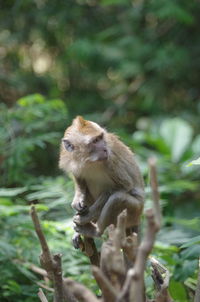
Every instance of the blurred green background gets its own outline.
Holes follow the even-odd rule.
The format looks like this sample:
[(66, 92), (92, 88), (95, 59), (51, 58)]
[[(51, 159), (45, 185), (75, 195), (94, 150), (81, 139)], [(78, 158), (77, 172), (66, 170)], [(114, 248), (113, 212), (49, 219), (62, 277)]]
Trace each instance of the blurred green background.
[[(123, 141), (131, 147), (137, 155), (145, 179), (146, 191), (146, 207), (151, 206), (147, 160), (152, 154), (158, 158), (158, 174), (163, 212), (163, 227), (158, 236), (153, 255), (169, 268), (171, 275), (170, 292), (175, 302), (185, 302), (192, 301), (196, 284), (198, 260), (200, 252), (200, 194), (199, 185), (200, 171), (199, 166), (188, 166), (188, 163), (200, 156), (200, 138), (199, 127), (200, 105), (200, 34), (200, 1), (160, 0), (70, 0), (66, 1), (32, 0), (5, 0), (0, 3), (0, 184), (0, 225), (1, 229), (0, 252), (0, 302), (31, 302), (38, 301), (36, 294), (39, 286), (44, 282), (41, 276), (32, 271), (32, 264), (39, 266), (38, 256), (40, 249), (29, 215), (30, 203), (36, 203), (51, 249), (62, 252), (64, 275), (82, 282), (98, 293), (96, 285), (91, 277), (88, 260), (80, 253), (74, 250), (71, 245), (72, 227), (72, 211), (70, 205), (73, 195), (73, 185), (71, 179), (58, 170), (59, 146), (64, 130), (77, 114), (97, 122), (119, 135)], [(147, 272), (146, 282), (149, 298), (153, 294), (152, 281)], [(51, 293), (47, 289), (46, 293), (51, 301)]]

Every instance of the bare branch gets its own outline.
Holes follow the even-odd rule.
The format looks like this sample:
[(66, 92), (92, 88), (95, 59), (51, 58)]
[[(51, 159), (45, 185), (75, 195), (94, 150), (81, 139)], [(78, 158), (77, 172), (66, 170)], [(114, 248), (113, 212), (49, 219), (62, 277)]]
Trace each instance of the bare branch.
[(41, 226), (36, 212), (35, 207), (33, 204), (31, 207), (31, 214), (32, 220), (34, 224), (35, 230), (40, 241), (40, 242), (42, 249), (44, 257), (50, 262), (52, 261), (51, 254), (45, 237), (41, 228)]
[(119, 237), (113, 225), (108, 226), (109, 239), (107, 241), (102, 244), (101, 253), (101, 258), (100, 267), (103, 272), (106, 276), (111, 282), (113, 286), (117, 289), (120, 289), (123, 283), (125, 276), (125, 269), (124, 258), (123, 254), (121, 250), (121, 244), (119, 241)]
[(64, 284), (66, 288), (70, 288), (70, 290), (74, 296), (79, 300), (77, 301), (84, 302), (99, 302), (99, 300), (89, 289), (75, 281), (67, 278), (65, 279), (64, 280)]
[(161, 224), (162, 217), (161, 214), (160, 201), (160, 197), (158, 187), (157, 175), (156, 166), (156, 159), (152, 157), (153, 158), (149, 158), (148, 163), (149, 163), (150, 175), (150, 181), (152, 193), (152, 197), (154, 202), (154, 210), (156, 221), (158, 225), (158, 228), (160, 228)]
[(44, 277), (44, 278), (48, 277), (48, 275), (46, 271), (46, 270), (43, 269), (31, 263), (27, 263), (29, 267), (29, 269), (30, 269), (34, 272)]
[(54, 289), (49, 287), (44, 284), (40, 282), (36, 282), (39, 287), (43, 288), (48, 291), (51, 292), (55, 293), (54, 292)]
[(133, 270), (131, 287), (130, 289), (131, 301), (141, 302), (145, 302), (144, 287), (144, 273), (148, 256), (152, 250), (155, 239), (156, 232), (158, 231), (158, 226), (155, 220), (155, 217), (152, 209), (150, 209), (146, 212), (147, 224), (147, 228), (146, 233), (138, 249), (138, 251), (136, 257), (135, 264)]
[(40, 288), (39, 287), (38, 296), (40, 298), (41, 302), (48, 302), (48, 301), (45, 295), (44, 294), (43, 290)]
[(37, 234), (41, 245), (42, 251), (40, 258), (41, 265), (44, 267), (48, 274), (49, 278), (53, 281), (54, 287), (54, 302), (65, 302), (63, 301), (71, 302), (75, 302), (76, 300), (71, 294), (68, 288), (65, 288), (63, 285), (62, 271), (61, 260), (61, 254), (56, 254), (52, 256), (49, 249), (46, 239), (43, 232), (38, 218), (37, 213), (34, 206), (32, 206), (31, 209), (31, 215), (35, 228)]
[(62, 255), (60, 254), (57, 254), (53, 255), (53, 263), (52, 261), (53, 267), (53, 273), (54, 291), (55, 289), (54, 296), (54, 302), (60, 302), (64, 301), (63, 290), (63, 286), (62, 269), (61, 259)]
[(113, 302), (116, 301), (117, 295), (118, 294), (116, 291), (116, 290), (111, 283), (104, 274), (98, 267), (93, 266), (92, 269), (93, 274), (98, 284), (102, 291), (103, 296), (105, 301)]
[(89, 258), (92, 265), (100, 266), (99, 265), (100, 260), (99, 258), (99, 254), (98, 252), (93, 238), (84, 237), (84, 251)]
[(134, 272), (134, 270), (132, 267), (127, 273), (125, 281), (122, 289), (117, 299), (117, 302), (122, 302), (127, 300), (126, 297), (129, 296), (129, 293), (132, 280)]

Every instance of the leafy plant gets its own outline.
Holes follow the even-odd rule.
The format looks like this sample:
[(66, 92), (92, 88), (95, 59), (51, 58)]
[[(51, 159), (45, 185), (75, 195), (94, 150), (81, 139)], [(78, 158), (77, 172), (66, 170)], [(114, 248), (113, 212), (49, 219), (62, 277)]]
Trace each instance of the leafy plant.
[[(1, 185), (19, 185), (31, 181), (33, 175), (40, 175), (43, 171), (48, 171), (48, 175), (54, 171), (57, 164), (57, 152), (55, 152), (59, 145), (59, 141), (61, 136), (60, 131), (64, 127), (67, 122), (67, 110), (63, 102), (58, 99), (46, 100), (42, 95), (36, 94), (19, 99), (15, 106), (11, 108), (7, 108), (5, 105), (1, 105), (0, 118), (0, 147), (1, 155), (0, 159), (1, 163)], [(47, 158), (47, 153), (50, 153)], [(57, 147), (52, 148), (53, 145)]]

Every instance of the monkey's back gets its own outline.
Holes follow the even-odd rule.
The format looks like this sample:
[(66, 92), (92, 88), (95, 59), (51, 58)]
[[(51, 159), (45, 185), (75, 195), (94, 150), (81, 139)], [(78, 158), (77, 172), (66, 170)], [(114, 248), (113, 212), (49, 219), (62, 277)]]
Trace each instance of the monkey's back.
[(106, 136), (107, 136), (106, 140), (108, 145), (108, 147), (111, 151), (109, 155), (108, 166), (108, 172), (113, 180), (115, 182), (126, 188), (126, 190), (132, 190), (133, 188), (137, 188), (144, 191), (144, 184), (143, 179), (133, 152), (115, 135), (107, 132)]

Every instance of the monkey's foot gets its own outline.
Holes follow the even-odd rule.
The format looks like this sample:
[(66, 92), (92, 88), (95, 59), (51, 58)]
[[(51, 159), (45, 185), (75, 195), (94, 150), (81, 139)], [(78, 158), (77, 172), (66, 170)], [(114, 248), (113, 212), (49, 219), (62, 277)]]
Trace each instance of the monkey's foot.
[(79, 213), (78, 213), (74, 216), (73, 221), (76, 225), (84, 225), (90, 222), (91, 220), (91, 219), (86, 213), (83, 215)]
[(74, 228), (76, 232), (84, 236), (88, 237), (92, 237), (92, 238), (96, 237), (100, 237), (101, 235), (97, 228), (94, 224), (90, 223), (88, 223), (84, 225), (75, 225)]
[(73, 236), (72, 238), (72, 242), (75, 249), (79, 249), (83, 250), (84, 248), (84, 244), (81, 237), (79, 233), (76, 232)]

